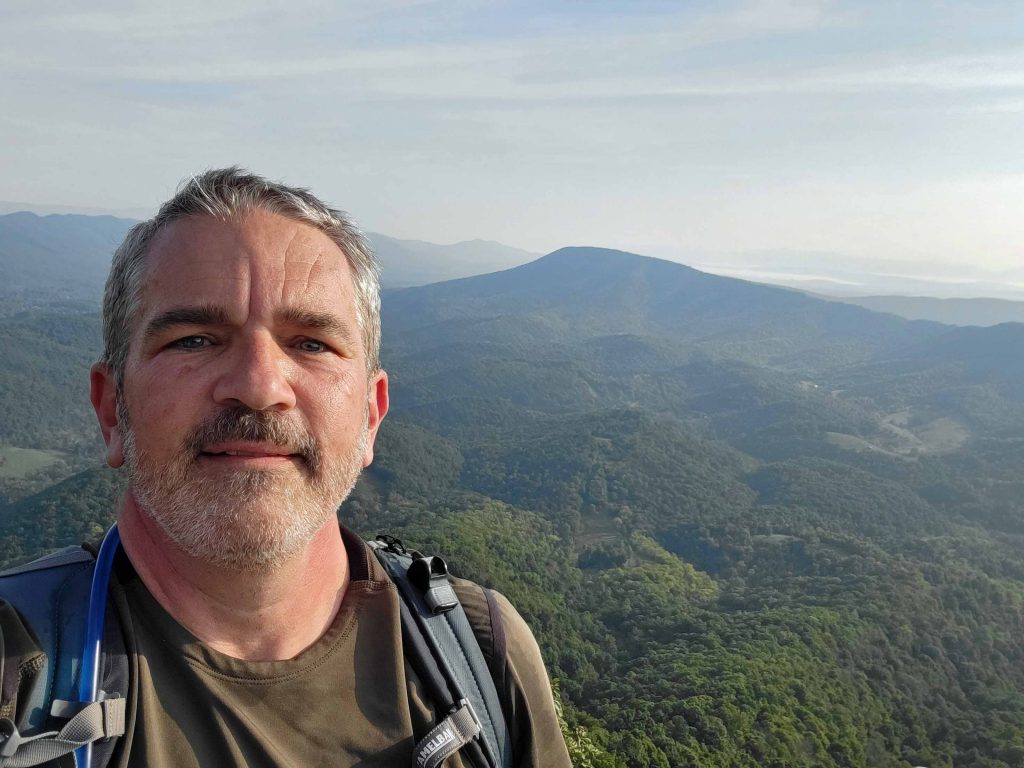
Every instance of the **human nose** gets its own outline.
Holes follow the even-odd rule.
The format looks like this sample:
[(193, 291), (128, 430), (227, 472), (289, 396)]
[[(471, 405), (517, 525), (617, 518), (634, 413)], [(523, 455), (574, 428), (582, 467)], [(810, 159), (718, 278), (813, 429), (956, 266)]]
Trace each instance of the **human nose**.
[(234, 405), (240, 404), (257, 411), (270, 410), (287, 410), (295, 406), (295, 397), (290, 378), (291, 361), (273, 338), (268, 335), (261, 334), (249, 339), (237, 341), (225, 357), (226, 367), (217, 380), (214, 391), (214, 399), (219, 403)]

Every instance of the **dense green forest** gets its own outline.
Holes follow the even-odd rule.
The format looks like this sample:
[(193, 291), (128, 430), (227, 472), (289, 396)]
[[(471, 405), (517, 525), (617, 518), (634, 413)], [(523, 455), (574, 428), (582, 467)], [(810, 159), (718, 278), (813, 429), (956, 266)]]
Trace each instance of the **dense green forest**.
[[(392, 409), (379, 438), (377, 457), (339, 513), (342, 520), (368, 537), (384, 530), (446, 557), (456, 572), (502, 589), (532, 624), (558, 686), (578, 766), (828, 766), (1002, 768), (1024, 764), (1024, 325), (961, 329), (900, 319), (762, 286), (703, 275), (680, 265), (599, 249), (567, 249), (511, 271), (385, 294), (384, 360), (392, 379)], [(1, 319), (7, 364), (0, 375), (0, 397), (7, 406), (0, 439), (6, 448), (48, 450), (59, 458), (16, 476), (0, 476), (3, 561), (23, 559), (50, 547), (93, 536), (109, 523), (121, 478), (99, 466), (99, 443), (86, 398), (86, 373), (99, 348), (97, 314), (52, 309), (11, 312)]]

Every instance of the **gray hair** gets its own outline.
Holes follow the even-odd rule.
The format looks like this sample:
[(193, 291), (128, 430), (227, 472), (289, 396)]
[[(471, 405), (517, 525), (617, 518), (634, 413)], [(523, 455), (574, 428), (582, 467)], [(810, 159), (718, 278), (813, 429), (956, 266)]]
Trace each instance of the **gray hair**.
[(148, 248), (158, 232), (173, 221), (193, 215), (205, 215), (224, 219), (255, 210), (269, 211), (311, 226), (326, 234), (344, 254), (352, 271), (356, 319), (362, 334), (369, 375), (379, 370), (380, 324), (379, 269), (367, 239), (343, 212), (330, 208), (306, 189), (286, 186), (235, 167), (209, 170), (182, 183), (173, 197), (162, 205), (154, 217), (133, 227), (114, 254), (103, 300), (104, 361), (113, 370), (119, 388), (123, 383), (132, 325), (139, 310)]

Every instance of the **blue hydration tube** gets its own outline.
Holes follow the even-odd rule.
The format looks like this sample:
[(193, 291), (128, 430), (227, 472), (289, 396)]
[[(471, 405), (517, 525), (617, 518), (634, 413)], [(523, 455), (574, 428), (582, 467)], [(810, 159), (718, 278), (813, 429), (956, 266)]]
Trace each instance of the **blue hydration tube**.
[[(87, 617), (87, 625), (80, 672), (79, 689), (79, 701), (86, 704), (97, 701), (99, 684), (101, 649), (104, 632), (108, 587), (115, 555), (120, 545), (120, 538), (116, 523), (106, 532), (98, 553), (92, 578)], [(75, 751), (76, 765), (80, 768), (92, 768), (92, 744), (88, 743)]]

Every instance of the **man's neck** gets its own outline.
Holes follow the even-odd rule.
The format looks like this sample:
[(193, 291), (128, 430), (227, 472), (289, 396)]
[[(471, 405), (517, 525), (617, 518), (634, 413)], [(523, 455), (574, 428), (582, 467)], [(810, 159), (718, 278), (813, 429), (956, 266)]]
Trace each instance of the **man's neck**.
[(138, 507), (130, 493), (126, 497), (118, 522), (123, 547), (143, 583), (169, 614), (205, 644), (229, 656), (250, 661), (290, 660), (315, 643), (328, 629), (336, 616), (349, 583), (348, 558), (338, 524), (330, 520), (298, 555), (271, 569), (238, 571), (197, 560), (171, 542), (155, 522)]

